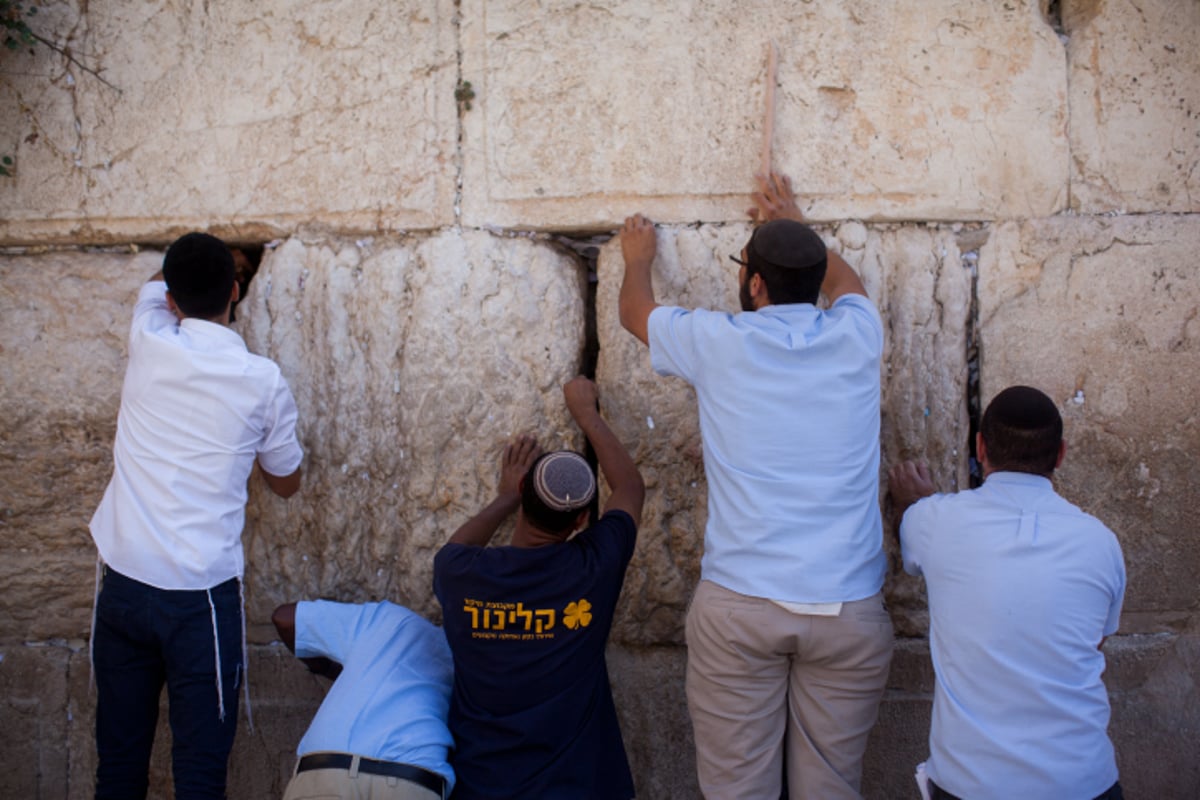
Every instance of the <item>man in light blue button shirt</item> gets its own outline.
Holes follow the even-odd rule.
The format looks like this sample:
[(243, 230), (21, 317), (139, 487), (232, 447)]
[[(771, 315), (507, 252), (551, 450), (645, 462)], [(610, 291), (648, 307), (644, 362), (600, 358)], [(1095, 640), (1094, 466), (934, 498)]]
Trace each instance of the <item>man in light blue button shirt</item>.
[(925, 577), (930, 612), (930, 645), (936, 676), (927, 771), (931, 800), (1120, 800), (1122, 794), (1112, 744), (1107, 734), (1110, 706), (1102, 677), (1106, 659), (1098, 647), (1117, 630), (1126, 582), (1122, 551), (1109, 528), (1056, 494), (1050, 478), (1065, 456), (1062, 419), (1052, 400), (1034, 387), (1014, 386), (999, 393), (985, 411), (975, 443), (986, 481), (979, 488), (950, 495), (936, 494), (926, 467), (908, 461), (895, 467), (890, 475), (891, 492), (903, 517), (900, 533), (905, 570)]
[(276, 609), (272, 619), (285, 644), (314, 671), (336, 678), (298, 747), (299, 761), (284, 798), (290, 800), (314, 797), (348, 800), (431, 800), (448, 797), (455, 778), (447, 757), (454, 743), (446, 723), (453, 678), (452, 658), (442, 630), (412, 611), (389, 602), (355, 605), (317, 600), (284, 605)]
[[(660, 373), (685, 378), (696, 390), (708, 491), (708, 513), (700, 578), (687, 618), (687, 698), (695, 737), (699, 783), (705, 797), (776, 800), (781, 796), (786, 748), (786, 788), (789, 798), (859, 799), (862, 759), (886, 681), (893, 644), (892, 627), (880, 594), (886, 565), (878, 500), (881, 320), (857, 274), (804, 223), (786, 177), (761, 175), (755, 215), (765, 219), (736, 257), (742, 313), (659, 306), (650, 279), (658, 242), (652, 222), (639, 215), (627, 219), (620, 235), (626, 270), (619, 299), (622, 325), (649, 347), (652, 366)], [(816, 306), (821, 293), (829, 308)]]

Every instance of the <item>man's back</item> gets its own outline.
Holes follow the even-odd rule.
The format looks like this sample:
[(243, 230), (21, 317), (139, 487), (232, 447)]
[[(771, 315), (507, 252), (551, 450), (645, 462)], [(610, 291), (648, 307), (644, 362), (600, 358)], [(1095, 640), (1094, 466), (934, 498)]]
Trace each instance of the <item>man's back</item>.
[(1093, 798), (1117, 781), (1116, 765), (1106, 731), (1110, 707), (1101, 677), (1105, 662), (1098, 646), (1103, 637), (1116, 630), (1125, 580), (1120, 548), (1111, 531), (1054, 493), (1048, 478), (1017, 472), (994, 472), (980, 489), (953, 495), (935, 495), (912, 506), (905, 515), (901, 535), (905, 569), (925, 577), (929, 598), (932, 649), (937, 681), (930, 745), (929, 774), (939, 786), (963, 797)]
[(826, 312), (811, 304), (775, 305), (736, 315), (660, 307), (649, 318), (651, 364), (660, 372), (684, 377), (696, 387), (709, 491), (709, 512), (701, 577), (743, 594), (795, 602), (834, 602), (860, 599), (879, 591), (885, 568), (878, 497), (881, 322), (870, 300), (860, 295), (847, 295)]
[(453, 788), (453, 775), (446, 761), (453, 742), (446, 723), (452, 677), (452, 660), (442, 631), (413, 611), (389, 602), (358, 605), (313, 600), (296, 604), (294, 634), (295, 653), (299, 658), (322, 657), (331, 659), (343, 667), (297, 748), (298, 756), (319, 752), (347, 752), (382, 761), (412, 764), (444, 776)]
[(633, 787), (610, 690), (604, 651), (624, 573), (634, 549), (636, 530), (630, 516), (617, 510), (568, 542), (535, 548), (446, 545), (435, 558), (434, 589), (443, 607), (445, 630), (455, 660), (455, 685), (449, 720), (457, 743), (453, 764), (459, 780), (456, 797), (616, 798), (633, 796)]
[(220, 324), (188, 318), (180, 323), (166, 306), (164, 284), (152, 281), (141, 290), (134, 314), (114, 452), (114, 474), (91, 525), (104, 561), (122, 574), (164, 589), (203, 589), (242, 574), (243, 564), (240, 542), (249, 477), (256, 455), (273, 475), (286, 475), (295, 470), (302, 455), (294, 439), (295, 405), (277, 366), (271, 360), (249, 353), (239, 335)]

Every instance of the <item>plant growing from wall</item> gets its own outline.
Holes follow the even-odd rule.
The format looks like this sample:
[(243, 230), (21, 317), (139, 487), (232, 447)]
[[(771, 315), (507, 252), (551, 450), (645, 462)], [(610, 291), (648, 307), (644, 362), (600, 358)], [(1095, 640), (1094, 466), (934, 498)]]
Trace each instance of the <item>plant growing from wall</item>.
[(23, 3), (10, 0), (0, 0), (0, 25), (3, 29), (4, 35), (4, 46), (10, 50), (15, 50), (23, 46), (32, 46), (37, 40), (34, 33), (27, 23), (26, 18), (37, 14), (37, 6), (31, 4), (27, 6)]
[[(30, 26), (29, 20), (38, 14), (38, 5), (22, 0), (0, 0), (0, 32), (3, 36), (3, 47), (9, 51), (15, 51), (23, 47), (28, 47), (30, 52), (34, 52), (34, 46), (39, 44), (60, 55), (69, 62), (107, 86), (119, 92), (121, 91), (101, 75), (98, 71), (79, 60), (70, 49), (69, 45), (61, 44), (40, 34)], [(12, 176), (14, 168), (14, 158), (8, 154), (3, 154), (0, 158), (0, 176)]]

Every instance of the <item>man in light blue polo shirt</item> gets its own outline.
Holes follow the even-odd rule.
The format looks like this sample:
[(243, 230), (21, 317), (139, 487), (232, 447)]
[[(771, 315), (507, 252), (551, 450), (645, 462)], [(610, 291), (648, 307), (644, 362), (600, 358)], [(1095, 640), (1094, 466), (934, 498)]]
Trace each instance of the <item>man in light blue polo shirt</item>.
[(1117, 629), (1126, 581), (1122, 551), (1114, 534), (1099, 521), (1056, 494), (1050, 478), (1065, 456), (1062, 419), (1052, 400), (1037, 389), (1015, 385), (999, 393), (985, 410), (975, 444), (986, 482), (979, 488), (950, 495), (936, 494), (926, 467), (908, 461), (893, 468), (890, 476), (891, 492), (903, 517), (900, 533), (905, 570), (925, 577), (930, 615), (930, 644), (936, 679), (927, 768), (932, 800), (1093, 800), (1120, 800), (1122, 794), (1112, 744), (1107, 735), (1110, 707), (1102, 677), (1106, 660), (1098, 646)]
[[(659, 373), (685, 378), (696, 390), (709, 498), (701, 576), (687, 618), (687, 698), (695, 736), (700, 787), (707, 798), (780, 798), (786, 748), (786, 788), (790, 798), (859, 799), (862, 758), (888, 674), (894, 634), (880, 594), (886, 565), (878, 500), (881, 321), (857, 274), (804, 223), (786, 177), (761, 176), (755, 211), (767, 222), (756, 229), (737, 260), (742, 314), (658, 306), (652, 293), (651, 270), (657, 247), (653, 223), (639, 215), (627, 219), (620, 235), (626, 269), (619, 302), (622, 325), (649, 346), (652, 365)], [(827, 310), (816, 305), (820, 293), (830, 302)]]
[(454, 744), (446, 722), (453, 679), (452, 658), (442, 630), (412, 611), (389, 602), (355, 605), (315, 600), (277, 607), (272, 619), (285, 644), (315, 672), (336, 678), (297, 749), (299, 760), (283, 800), (317, 797), (347, 800), (436, 800), (448, 797), (455, 779), (447, 757)]

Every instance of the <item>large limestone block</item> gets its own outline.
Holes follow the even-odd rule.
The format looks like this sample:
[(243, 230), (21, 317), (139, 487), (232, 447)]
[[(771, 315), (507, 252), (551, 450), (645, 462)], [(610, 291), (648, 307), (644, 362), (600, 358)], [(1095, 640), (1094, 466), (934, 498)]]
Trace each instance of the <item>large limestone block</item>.
[(100, 72), (107, 84), (44, 47), (3, 55), (0, 74), (0, 151), (16, 158), (16, 177), (0, 179), (0, 241), (58, 240), (91, 242), (169, 239), (169, 233), (199, 226), (236, 240), (272, 238), (301, 226), (334, 226), (343, 231), (433, 227), (453, 221), (457, 116), (454, 99), (456, 44), (452, 0), (405, 0), (387, 5), (247, 0), (172, 3), (70, 1), (40, 5), (32, 27), (70, 48), (77, 60)]
[(1109, 525), (1121, 540), (1130, 577), (1122, 628), (1133, 631), (1159, 628), (1200, 603), (1195, 577), (1200, 571), (1200, 549), (1195, 536), (1200, 495), (1194, 457), (1200, 446), (1200, 422), (1195, 401), (1200, 389), (1200, 288), (1194, 258), (1200, 247), (1200, 216), (1144, 216), (1117, 218), (1060, 218), (999, 226), (981, 253), (979, 299), (982, 336), (982, 390), (984, 403), (1009, 384), (1038, 386), (1057, 402), (1065, 418), (1068, 454), (1056, 481), (1064, 495)]
[(111, 456), (133, 304), (140, 286), (159, 269), (162, 254), (147, 252), (140, 254), (66, 251), (0, 257), (0, 530), (0, 586), (0, 641), (87, 635), (93, 593), (95, 553), (87, 525), (112, 472)]
[(606, 656), (615, 704), (638, 798), (700, 798), (696, 775), (694, 745), (685, 692), (686, 649), (678, 646), (658, 647), (623, 647), (609, 646)]
[(0, 771), (0, 797), (13, 798), (68, 797), (68, 770), (71, 758), (67, 735), (72, 721), (68, 698), (68, 665), (70, 654), (66, 647), (24, 645), (0, 646), (0, 750), (4, 755), (4, 769)]
[(430, 238), (395, 241), (288, 241), (266, 255), (239, 314), (249, 347), (278, 360), (297, 400), (302, 443), (307, 452), (302, 492), (288, 502), (273, 497), (254, 480), (246, 533), (252, 638), (274, 638), (268, 617), (274, 604), (299, 597), (325, 596), (348, 601), (388, 598), (435, 617), (438, 607), (431, 590), (432, 557), (458, 526), (490, 501), (496, 485), (502, 446), (515, 433), (536, 432), (546, 448), (577, 446), (579, 439), (562, 402), (561, 385), (578, 371), (584, 336), (584, 272), (572, 257), (534, 239), (449, 231)]
[(1063, 3), (1063, 22), (1070, 37), (1068, 48), (1070, 84), (1071, 206), (1085, 213), (1112, 211), (1145, 212), (1159, 211), (1200, 212), (1200, 45), (1200, 5), (1192, 0), (1071, 0)]
[(463, 4), (463, 74), (477, 96), (464, 116), (464, 221), (472, 225), (610, 228), (633, 209), (676, 222), (734, 220), (741, 216), (751, 173), (760, 167), (768, 39), (779, 47), (773, 163), (801, 179), (812, 218), (977, 219), (1050, 214), (1066, 204), (1068, 175), (1066, 64), (1063, 47), (1033, 1), (942, 0), (900, 4), (781, 3), (764, 0), (663, 5), (652, 0), (594, 4), (539, 4), (536, 10), (520, 0), (473, 0)]
[[(859, 271), (885, 322), (885, 349), (883, 369), (883, 473), (896, 459), (918, 457), (929, 461), (939, 482), (947, 488), (966, 484), (966, 331), (970, 307), (971, 281), (954, 230), (926, 226), (870, 229), (859, 223), (845, 223), (825, 236)], [(657, 376), (650, 367), (648, 350), (620, 327), (616, 305), (624, 264), (616, 238), (603, 249), (600, 259), (597, 305), (600, 354), (597, 372), (603, 406), (621, 439), (631, 446), (648, 488), (638, 550), (627, 574), (622, 613), (613, 635), (624, 642), (682, 642), (684, 613), (697, 579), (707, 511), (702, 452), (694, 394), (682, 380)], [(652, 272), (659, 303), (732, 310), (737, 308), (736, 267), (726, 257), (741, 250), (751, 230), (745, 225), (660, 228), (658, 254)], [(919, 630), (925, 625), (924, 602), (917, 581), (896, 574), (889, 581), (889, 599), (901, 630)]]

